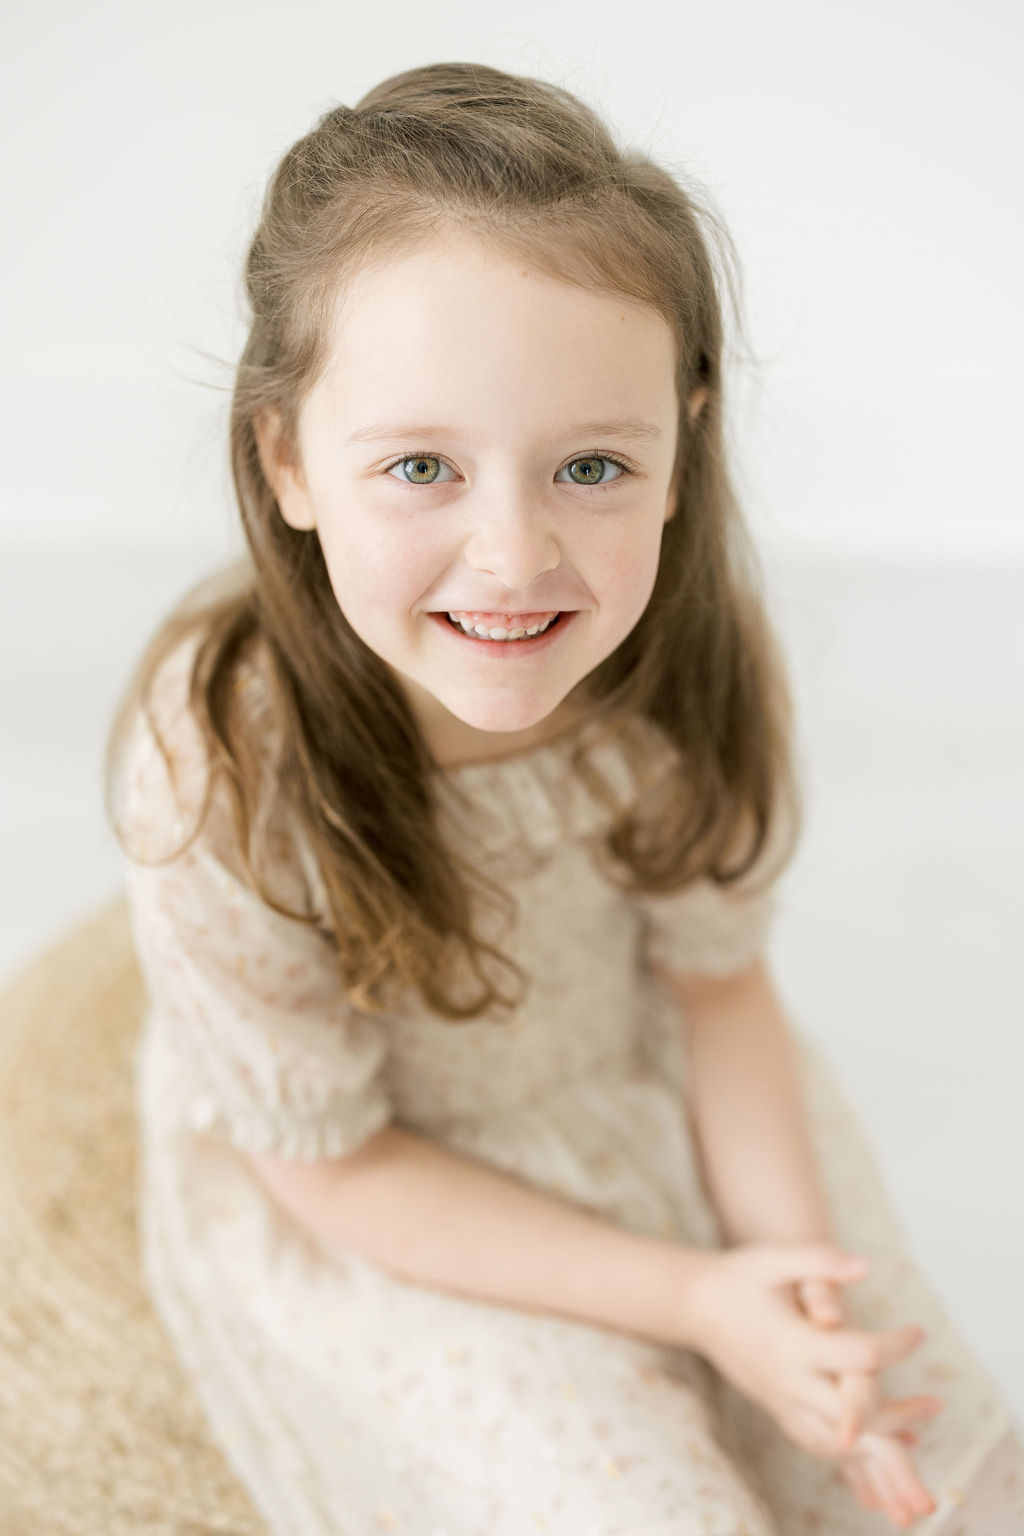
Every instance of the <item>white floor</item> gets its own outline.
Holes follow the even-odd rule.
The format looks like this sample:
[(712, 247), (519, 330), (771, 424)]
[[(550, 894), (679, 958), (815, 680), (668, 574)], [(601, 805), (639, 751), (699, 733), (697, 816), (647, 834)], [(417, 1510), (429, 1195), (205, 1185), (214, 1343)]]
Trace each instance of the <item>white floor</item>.
[[(868, 1127), (916, 1253), (967, 1337), (1024, 1419), (1024, 1201), (1024, 1003), (1020, 984), (1024, 832), (1024, 569), (892, 567), (776, 556), (770, 562), (772, 590), (795, 678), (807, 804), (806, 836), (788, 875), (773, 948), (777, 978), (792, 1015), (823, 1044)], [(193, 555), (128, 553), (91, 546), (53, 552), (6, 548), (0, 551), (0, 707), (4, 724), (0, 776), (0, 979), (120, 887), (118, 851), (101, 811), (101, 754), (110, 717), (132, 658), (162, 613), (203, 571)]]

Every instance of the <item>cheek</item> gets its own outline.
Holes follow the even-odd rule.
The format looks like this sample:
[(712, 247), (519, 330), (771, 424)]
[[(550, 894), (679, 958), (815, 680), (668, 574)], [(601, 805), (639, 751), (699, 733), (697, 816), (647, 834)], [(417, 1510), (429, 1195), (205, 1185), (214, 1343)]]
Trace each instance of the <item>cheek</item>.
[(635, 531), (635, 537), (610, 541), (592, 550), (589, 565), (590, 579), (596, 595), (607, 607), (624, 609), (638, 618), (648, 602), (656, 580), (660, 551), (660, 539), (649, 537), (645, 529)]
[(438, 541), (413, 528), (408, 518), (387, 514), (362, 521), (350, 517), (344, 524), (333, 523), (320, 534), (324, 555), (335, 593), (352, 609), (382, 612), (414, 607), (422, 592), (443, 571), (445, 555)]

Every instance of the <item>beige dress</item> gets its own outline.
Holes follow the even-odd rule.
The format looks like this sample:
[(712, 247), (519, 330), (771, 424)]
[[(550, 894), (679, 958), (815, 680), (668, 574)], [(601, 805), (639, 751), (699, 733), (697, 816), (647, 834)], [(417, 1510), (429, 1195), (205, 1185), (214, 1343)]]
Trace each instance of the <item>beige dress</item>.
[[(242, 1155), (243, 1148), (311, 1161), (350, 1153), (390, 1119), (637, 1231), (713, 1247), (720, 1233), (699, 1176), (688, 1120), (684, 1036), (677, 1005), (660, 987), (649, 960), (726, 975), (750, 962), (766, 942), (773, 895), (726, 897), (707, 884), (673, 897), (625, 898), (596, 869), (590, 855), (610, 816), (569, 772), (564, 739), (491, 764), (460, 765), (436, 776), (448, 836), (471, 839), (475, 857), (519, 899), (514, 930), (499, 937), (532, 980), (514, 1020), (447, 1024), (412, 1000), (383, 1018), (350, 1007), (339, 984), (328, 926), (310, 928), (274, 913), (241, 879), (224, 816), (215, 816), (187, 855), (160, 868), (124, 862), (133, 934), (150, 1002), (136, 1056), (140, 1256), (153, 1304), (228, 1458), (275, 1536), (521, 1536), (541, 1531), (567, 1536), (865, 1536), (891, 1526), (860, 1507), (834, 1467), (799, 1450), (696, 1355), (570, 1320), (472, 1300), (403, 1281), (352, 1251), (317, 1241), (268, 1196)], [(955, 1532), (970, 1479), (1013, 1422), (997, 1387), (968, 1350), (910, 1256), (861, 1131), (808, 1037), (794, 1025), (811, 1125), (839, 1241), (873, 1261), (869, 1280), (844, 1292), (850, 1319), (876, 1330), (913, 1320), (929, 1330), (927, 1344), (884, 1376), (887, 1396), (937, 1391), (948, 1409), (923, 1429), (915, 1461), (941, 1506), (916, 1532)], [(130, 761), (132, 847), (167, 852), (186, 827), (149, 734), (139, 723)], [(184, 707), (185, 648), (164, 671), (158, 714), (185, 784), (193, 782), (199, 741)], [(281, 891), (327, 911), (316, 863), (279, 802), (273, 812)], [(623, 796), (634, 783), (623, 747), (607, 744), (596, 760)], [(245, 682), (254, 730), (273, 732), (258, 671)], [(650, 721), (635, 724), (646, 751), (673, 751)]]

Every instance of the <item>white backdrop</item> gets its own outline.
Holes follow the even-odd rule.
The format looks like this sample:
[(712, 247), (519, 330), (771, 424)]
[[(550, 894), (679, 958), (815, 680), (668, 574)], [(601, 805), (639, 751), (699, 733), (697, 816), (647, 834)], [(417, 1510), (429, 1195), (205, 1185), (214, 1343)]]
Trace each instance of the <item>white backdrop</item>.
[(773, 955), (793, 1015), (825, 1045), (869, 1129), (917, 1252), (963, 1328), (1024, 1415), (1024, 1340), (1019, 1321), (1024, 1054), (1019, 975), (1024, 818), (1024, 527), (1019, 423), (1022, 417), (1021, 9), (1009, 0), (871, 0), (822, 6), (814, 0), (519, 3), (508, 26), (476, 1), (363, 9), (319, 0), (179, 0), (173, 5), (23, 3), (5, 10), (0, 68), (4, 241), (0, 381), (6, 448), (0, 498), (0, 972), (9, 971), (120, 886), (120, 865), (100, 807), (100, 751), (117, 694), (144, 638), (191, 581), (241, 548), (225, 459), (226, 388), (243, 333), (237, 276), (267, 175), (287, 145), (336, 101), (351, 103), (384, 76), (426, 61), (471, 59), (562, 83), (603, 110), (623, 137), (702, 179), (730, 225), (745, 272), (748, 325), (761, 368), (735, 377), (733, 430), (744, 500), (768, 563), (796, 679), (809, 805), (806, 837), (790, 873)]

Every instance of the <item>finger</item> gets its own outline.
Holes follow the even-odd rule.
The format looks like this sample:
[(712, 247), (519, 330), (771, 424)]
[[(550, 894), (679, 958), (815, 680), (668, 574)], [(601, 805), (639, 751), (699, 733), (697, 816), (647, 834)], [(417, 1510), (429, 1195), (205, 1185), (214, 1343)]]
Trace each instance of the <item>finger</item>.
[(894, 1497), (911, 1518), (932, 1513), (936, 1507), (935, 1502), (918, 1475), (908, 1452), (897, 1440), (889, 1436), (870, 1436), (871, 1451), (875, 1467), (887, 1477)]
[(797, 1302), (805, 1318), (819, 1329), (833, 1329), (840, 1326), (843, 1316), (835, 1303), (835, 1299), (810, 1290), (800, 1290), (797, 1294)]
[(854, 1492), (858, 1500), (865, 1509), (872, 1510), (878, 1508), (880, 1501), (878, 1493), (867, 1471), (856, 1459), (846, 1457), (840, 1462), (840, 1472)]
[(848, 1371), (876, 1373), (904, 1359), (920, 1346), (926, 1337), (924, 1330), (914, 1325), (908, 1325), (903, 1328), (876, 1333), (850, 1329), (817, 1332), (810, 1347), (815, 1368), (839, 1374)]
[(888, 1518), (898, 1524), (905, 1524), (912, 1513), (901, 1496), (890, 1461), (881, 1453), (877, 1443), (882, 1437), (871, 1439), (863, 1436), (858, 1443), (859, 1462), (878, 1497), (880, 1506)]
[(835, 1288), (831, 1283), (822, 1281), (803, 1282), (797, 1289), (798, 1297), (808, 1318), (818, 1326), (827, 1328), (838, 1326), (843, 1322), (843, 1313), (835, 1292)]
[[(868, 1508), (881, 1510), (890, 1518), (902, 1524), (910, 1517), (906, 1504), (900, 1497), (888, 1465), (861, 1442), (854, 1452), (844, 1455), (840, 1462), (840, 1468), (853, 1488), (859, 1486), (863, 1491), (861, 1502)], [(859, 1479), (859, 1484), (854, 1482), (854, 1478)]]
[(918, 1513), (901, 1482), (898, 1466), (893, 1457), (893, 1446), (886, 1436), (863, 1435), (849, 1456), (856, 1459), (876, 1492), (883, 1512), (895, 1523), (903, 1526), (913, 1523)]
[(758, 1246), (760, 1250), (760, 1261), (769, 1283), (780, 1284), (823, 1280), (841, 1284), (854, 1283), (865, 1278), (869, 1268), (867, 1260), (861, 1257), (847, 1254), (840, 1248), (828, 1244), (808, 1245), (764, 1244)]
[(842, 1407), (838, 1430), (839, 1442), (844, 1449), (851, 1447), (863, 1429), (873, 1422), (873, 1416), (880, 1403), (880, 1395), (877, 1376), (870, 1373), (846, 1372), (840, 1374), (837, 1385)]
[(923, 1514), (930, 1514), (935, 1508), (935, 1503), (921, 1480), (905, 1447), (893, 1435), (865, 1435), (858, 1444), (863, 1446), (879, 1482), (889, 1488), (889, 1497), (905, 1518), (916, 1519)]
[(884, 1400), (872, 1411), (864, 1425), (865, 1430), (881, 1434), (896, 1434), (914, 1421), (934, 1418), (944, 1410), (945, 1404), (938, 1398), (926, 1394), (900, 1400)]

